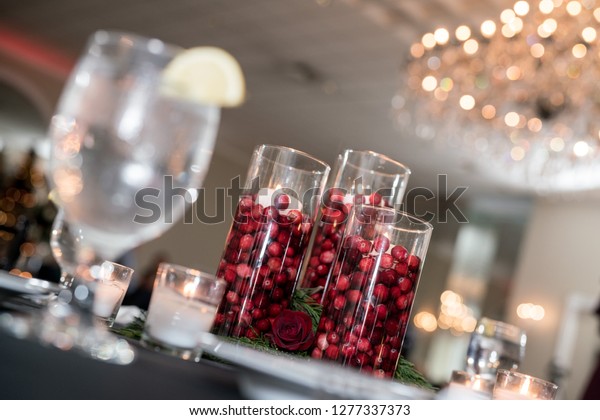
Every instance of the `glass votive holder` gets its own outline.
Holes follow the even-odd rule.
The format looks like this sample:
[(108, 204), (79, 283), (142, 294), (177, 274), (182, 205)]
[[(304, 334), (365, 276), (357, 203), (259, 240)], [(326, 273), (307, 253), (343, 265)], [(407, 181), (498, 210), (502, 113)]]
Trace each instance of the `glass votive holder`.
[(392, 378), (396, 369), (433, 227), (430, 224), (413, 216), (389, 208), (361, 205), (353, 208), (342, 240), (342, 244), (335, 263), (338, 267), (324, 291), (322, 315), (317, 330), (316, 339), (310, 354), (313, 358), (333, 361), (379, 377)]
[(130, 283), (134, 270), (131, 268), (109, 261), (104, 261), (100, 266), (92, 267), (98, 273), (91, 273), (96, 280), (95, 285), (94, 298), (92, 306), (93, 313), (110, 327), (114, 324), (115, 319), (120, 308)]
[(474, 331), (471, 335), (467, 352), (466, 365), (466, 371), (473, 374), (477, 374), (488, 377), (495, 380), (498, 369), (517, 370), (524, 359), (527, 337), (525, 331), (516, 326), (499, 321), (483, 317), (479, 321)]
[(410, 174), (409, 168), (385, 155), (369, 151), (346, 150), (338, 156), (334, 169), (328, 179), (327, 187), (323, 195), (318, 222), (315, 226), (315, 238), (311, 247), (304, 276), (300, 284), (301, 288), (322, 288), (314, 291), (311, 297), (322, 303), (323, 290), (335, 267), (335, 257), (341, 246), (341, 241), (349, 214), (355, 204), (365, 204), (392, 208), (401, 204)]
[(199, 361), (201, 354), (200, 344), (203, 334), (208, 333), (213, 323), (218, 306), (223, 296), (226, 286), (225, 282), (216, 278), (212, 275), (192, 269), (167, 263), (161, 263), (157, 272), (141, 342), (144, 347), (160, 351), (188, 360)]
[(493, 392), (493, 400), (554, 400), (558, 389), (556, 384), (525, 374), (513, 371), (503, 369), (499, 369), (497, 373), (497, 377)]
[(318, 203), (329, 172), (329, 166), (304, 152), (283, 146), (261, 145), (254, 150), (241, 197), (234, 212), (234, 217), (217, 272), (217, 277), (227, 282), (227, 290), (218, 310), (213, 331), (216, 335), (253, 339), (270, 334), (272, 322), (281, 312), (289, 307), (295, 286), (300, 275), (302, 262), (307, 251), (318, 209)]
[(464, 371), (455, 370), (452, 373), (451, 379), (446, 388), (440, 391), (440, 399), (457, 400), (487, 400), (491, 399), (494, 385), (494, 380), (480, 375), (474, 374)]

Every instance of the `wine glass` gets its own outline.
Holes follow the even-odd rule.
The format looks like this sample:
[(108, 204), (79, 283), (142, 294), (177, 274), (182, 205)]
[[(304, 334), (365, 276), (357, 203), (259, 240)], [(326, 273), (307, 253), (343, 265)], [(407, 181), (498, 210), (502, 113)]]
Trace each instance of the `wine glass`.
[[(79, 268), (73, 287), (87, 296), (93, 296), (95, 281), (93, 270), (80, 268), (91, 267), (97, 261), (114, 260), (128, 250), (160, 235), (179, 219), (198, 196), (194, 189), (201, 186), (210, 163), (219, 122), (220, 110), (217, 106), (190, 102), (166, 93), (161, 80), (163, 70), (182, 49), (168, 45), (156, 39), (149, 39), (127, 33), (100, 31), (91, 36), (85, 54), (80, 58), (65, 87), (49, 129), (52, 145), (49, 167), (49, 177), (60, 202), (64, 219), (72, 230), (78, 231), (78, 241), (72, 252), (62, 254), (63, 264)], [(94, 335), (91, 343), (81, 347), (94, 356)], [(79, 305), (83, 312), (89, 312), (89, 305)]]

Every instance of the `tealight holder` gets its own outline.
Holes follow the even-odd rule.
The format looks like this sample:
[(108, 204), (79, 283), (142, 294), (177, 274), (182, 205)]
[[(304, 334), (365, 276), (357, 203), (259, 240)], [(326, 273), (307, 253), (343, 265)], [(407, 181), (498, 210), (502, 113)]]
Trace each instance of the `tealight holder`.
[(558, 385), (532, 376), (517, 372), (503, 369), (498, 369), (496, 381), (493, 391), (493, 400), (554, 400), (556, 397)]
[(226, 286), (224, 281), (216, 279), (213, 275), (189, 268), (167, 263), (161, 263), (157, 272), (141, 342), (144, 347), (167, 353), (188, 360), (199, 361), (201, 353), (202, 336), (211, 330), (217, 308), (222, 298)]
[(304, 152), (282, 146), (262, 145), (255, 149), (245, 182), (245, 187), (234, 213), (234, 218), (217, 271), (217, 277), (224, 280), (228, 286), (218, 310), (213, 331), (217, 335), (254, 339), (271, 331), (271, 323), (281, 312), (289, 307), (311, 236), (320, 198), (329, 172), (329, 166)]
[(491, 400), (492, 394), (495, 381), (487, 377), (463, 371), (456, 370), (452, 372), (451, 378), (447, 386), (439, 392), (438, 399), (457, 400)]

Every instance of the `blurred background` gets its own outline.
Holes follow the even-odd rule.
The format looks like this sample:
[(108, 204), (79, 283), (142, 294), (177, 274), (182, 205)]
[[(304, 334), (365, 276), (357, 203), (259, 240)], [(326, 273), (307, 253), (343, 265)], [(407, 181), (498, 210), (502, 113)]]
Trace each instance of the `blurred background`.
[[(254, 146), (261, 144), (280, 144), (300, 149), (332, 164), (343, 149), (371, 150), (388, 155), (412, 168), (406, 200), (408, 210), (418, 215), (433, 214), (434, 230), (405, 345), (407, 357), (435, 384), (447, 381), (452, 370), (462, 368), (470, 332), (481, 315), (509, 322), (526, 329), (528, 340), (523, 372), (562, 383), (565, 398), (580, 398), (594, 368), (600, 348), (600, 335), (594, 311), (600, 301), (600, 196), (592, 181), (600, 182), (593, 169), (599, 167), (596, 142), (575, 143), (571, 154), (587, 159), (585, 177), (591, 187), (581, 188), (581, 181), (556, 181), (560, 188), (552, 190), (553, 178), (535, 177), (519, 178), (539, 162), (528, 155), (535, 147), (513, 139), (507, 152), (490, 146), (492, 136), (462, 132), (475, 120), (460, 120), (455, 111), (419, 115), (423, 99), (408, 91), (415, 84), (444, 96), (443, 82), (429, 89), (414, 63), (432, 49), (423, 34), (430, 34), (440, 48), (447, 42), (442, 27), (452, 32), (462, 24), (478, 29), (483, 21), (496, 18), (515, 2), (502, 0), (257, 0), (253, 1), (215, 0), (54, 0), (3, 0), (0, 4), (0, 152), (1, 156), (0, 247), (3, 267), (21, 275), (53, 279), (58, 275), (47, 241), (55, 209), (47, 200), (43, 163), (47, 157), (46, 128), (63, 85), (91, 33), (98, 29), (113, 29), (141, 34), (185, 47), (211, 44), (228, 50), (240, 61), (247, 81), (248, 101), (240, 108), (224, 110), (214, 157), (205, 184), (204, 210), (209, 215), (217, 213), (217, 188), (229, 188), (232, 177), (244, 176)], [(158, 260), (166, 260), (215, 273), (230, 223), (231, 203), (226, 202), (224, 224), (178, 223), (164, 235), (123, 257), (137, 270), (133, 288), (147, 288)], [(570, 145), (566, 139), (550, 143), (549, 156)], [(432, 70), (455, 62), (440, 53), (441, 62), (426, 62)], [(554, 118), (554, 109), (538, 106), (544, 113), (542, 120)], [(534, 117), (527, 122), (530, 131), (536, 133)], [(593, 116), (594, 109), (579, 114)], [(425, 188), (434, 195), (422, 195)]]

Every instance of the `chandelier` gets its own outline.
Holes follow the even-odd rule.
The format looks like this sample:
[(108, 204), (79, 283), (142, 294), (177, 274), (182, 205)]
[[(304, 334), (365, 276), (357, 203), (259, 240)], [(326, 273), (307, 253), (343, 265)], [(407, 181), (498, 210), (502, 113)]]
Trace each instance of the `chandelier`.
[(512, 186), (546, 193), (576, 191), (600, 188), (600, 9), (594, 0), (542, 0), (538, 2), (517, 1), (512, 8), (502, 11), (498, 20), (486, 20), (478, 27), (460, 26), (451, 32), (445, 28), (438, 28), (411, 46), (406, 85), (393, 99), (396, 121), (405, 129), (409, 126), (417, 137), (425, 141), (443, 141), (459, 147), (479, 169)]

